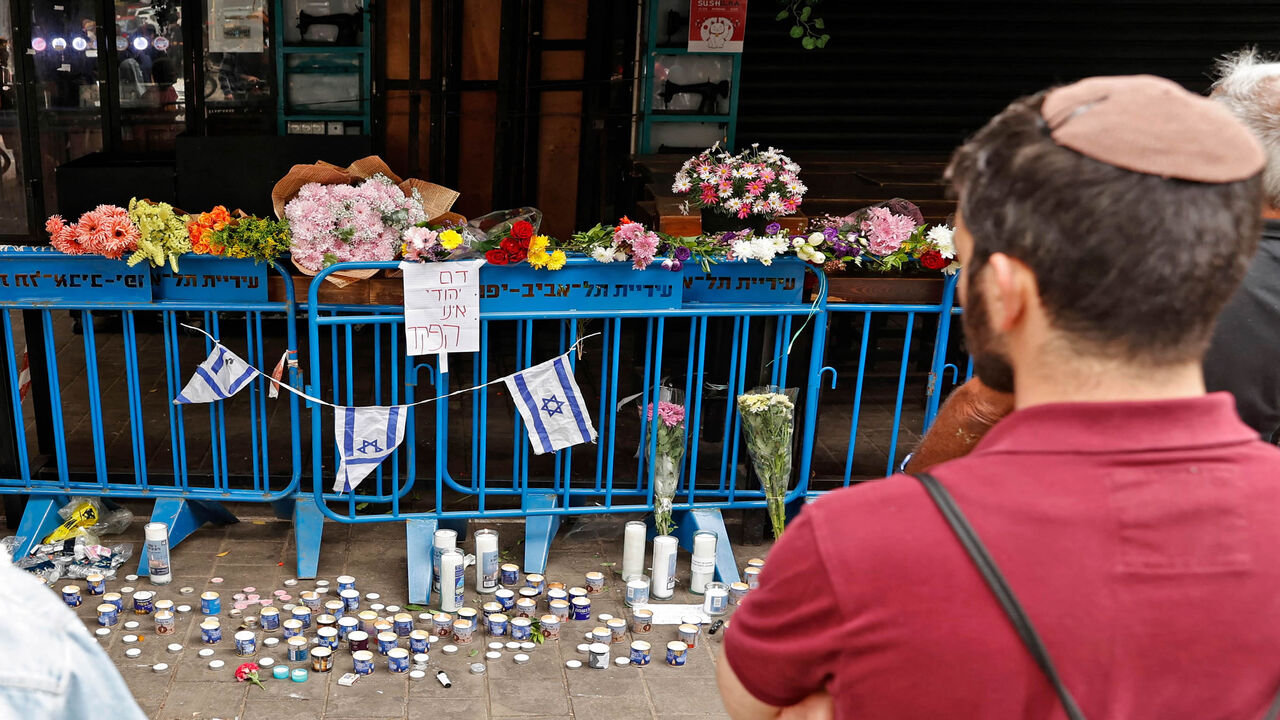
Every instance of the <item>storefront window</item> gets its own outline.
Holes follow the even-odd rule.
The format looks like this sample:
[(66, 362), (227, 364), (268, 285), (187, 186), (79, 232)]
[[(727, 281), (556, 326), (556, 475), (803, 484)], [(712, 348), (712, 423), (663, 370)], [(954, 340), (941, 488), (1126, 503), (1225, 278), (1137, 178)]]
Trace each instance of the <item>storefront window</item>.
[(17, 102), (17, 87), (15, 83), (15, 59), (12, 46), (12, 23), (8, 3), (0, 3), (0, 87), (0, 234), (21, 234), (27, 231), (27, 213), (21, 151), (21, 136), (19, 126)]
[(99, 94), (97, 25), (94, 0), (36, 0), (32, 5), (30, 49), (23, 49), (30, 54), (34, 71), (35, 123), (38, 130), (45, 208), (57, 208), (56, 186), (53, 181), (55, 168), (84, 155), (101, 150), (103, 146), (102, 119)]
[(185, 92), (181, 6), (178, 0), (115, 0), (115, 36), (121, 117), (122, 145), (126, 150), (151, 151), (172, 149), (175, 137), (185, 129)]
[(205, 81), (203, 90), (208, 134), (271, 134), (275, 132), (275, 106), (273, 60), (270, 39), (269, 0), (208, 0), (205, 28), (206, 54), (204, 60)]

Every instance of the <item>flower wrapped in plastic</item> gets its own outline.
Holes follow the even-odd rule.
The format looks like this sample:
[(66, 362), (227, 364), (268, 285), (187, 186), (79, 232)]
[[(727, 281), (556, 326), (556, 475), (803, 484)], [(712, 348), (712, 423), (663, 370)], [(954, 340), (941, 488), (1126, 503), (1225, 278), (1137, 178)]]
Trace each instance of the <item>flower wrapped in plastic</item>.
[(774, 386), (763, 386), (738, 396), (737, 404), (746, 438), (746, 444), (754, 468), (766, 497), (768, 511), (775, 539), (780, 538), (785, 526), (785, 497), (791, 480), (795, 406), (798, 390), (794, 388), (781, 388)]
[[(401, 180), (379, 157), (371, 156), (357, 161), (345, 169), (323, 162), (310, 165), (296, 165), (273, 187), (272, 198), (276, 216), (288, 221), (292, 237), (292, 258), (295, 266), (305, 274), (316, 275), (327, 266), (344, 261), (377, 261), (393, 259), (404, 243), (404, 233), (412, 228), (445, 215), (458, 196), (456, 191), (416, 179)], [(340, 287), (373, 276), (376, 269), (334, 272), (325, 278)]]
[[(647, 407), (647, 418), (656, 436), (656, 450), (653, 454), (654, 488), (654, 513), (655, 525), (659, 535), (670, 535), (675, 528), (672, 518), (672, 507), (680, 476), (686, 450), (685, 431), (685, 410), (682, 391), (663, 387), (660, 391), (656, 420), (652, 402)], [(646, 454), (651, 449), (650, 441), (646, 440)]]

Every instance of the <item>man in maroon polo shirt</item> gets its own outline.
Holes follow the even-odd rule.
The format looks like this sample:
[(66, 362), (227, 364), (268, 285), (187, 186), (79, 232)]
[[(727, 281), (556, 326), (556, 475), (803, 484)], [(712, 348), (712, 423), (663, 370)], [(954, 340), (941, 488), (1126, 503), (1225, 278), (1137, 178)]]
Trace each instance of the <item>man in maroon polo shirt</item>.
[(965, 328), (982, 382), (1013, 394), (1016, 410), (997, 424), (967, 456), (931, 468), (998, 565), (1079, 712), (1064, 714), (1064, 702), (921, 482), (906, 475), (831, 493), (806, 507), (772, 551), (760, 582), (731, 619), (718, 681), (733, 718), (1263, 718), (1280, 686), (1280, 453), (1239, 420), (1229, 394), (1206, 395), (1200, 363), (1217, 314), (1238, 283), (1258, 240), (1262, 151), (1249, 132), (1220, 107), (1163, 79), (1144, 77), (1096, 78), (1016, 101), (956, 152), (948, 172), (959, 201), (956, 244), (966, 270), (961, 282)]

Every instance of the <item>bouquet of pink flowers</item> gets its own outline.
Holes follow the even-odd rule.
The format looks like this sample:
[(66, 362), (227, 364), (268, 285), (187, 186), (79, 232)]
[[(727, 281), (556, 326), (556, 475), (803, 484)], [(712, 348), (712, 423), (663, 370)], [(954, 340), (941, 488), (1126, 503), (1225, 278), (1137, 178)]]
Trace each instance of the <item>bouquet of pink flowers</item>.
[[(683, 404), (683, 391), (670, 388), (661, 388), (661, 395), (675, 402), (660, 400), (658, 404), (658, 417), (655, 423), (652, 403), (647, 406), (648, 422), (653, 423), (656, 436), (656, 454), (653, 459), (654, 483), (654, 511), (655, 525), (659, 535), (669, 535), (676, 528), (672, 519), (673, 502), (682, 469), (685, 452), (685, 408)], [(650, 450), (646, 441), (646, 453)]]
[[(330, 265), (344, 261), (390, 261), (402, 247), (404, 231), (429, 221), (458, 217), (447, 212), (459, 194), (455, 191), (413, 178), (402, 180), (377, 156), (369, 156), (342, 168), (321, 161), (310, 165), (295, 165), (272, 188), (272, 201), (277, 217), (287, 220), (291, 229), (293, 263), (302, 272), (313, 275)], [(336, 271), (327, 276), (325, 280), (341, 287), (376, 274), (377, 269)]]
[(109, 205), (101, 205), (83, 214), (76, 223), (67, 224), (60, 215), (52, 215), (46, 222), (45, 229), (50, 235), (51, 246), (66, 254), (97, 254), (113, 259), (120, 259), (125, 253), (135, 250), (141, 237), (138, 228), (131, 219), (127, 210), (121, 207)]
[[(656, 232), (646, 229), (643, 224), (635, 222), (624, 216), (616, 227), (609, 227), (599, 224), (589, 230), (574, 234), (569, 249), (584, 253), (601, 263), (631, 260), (633, 269), (644, 270), (653, 262), (658, 253), (661, 238)], [(676, 271), (681, 269), (683, 260), (678, 263), (664, 262), (663, 268)], [(673, 252), (672, 261), (680, 256), (677, 252)], [(683, 258), (688, 259), (690, 255), (687, 250)]]
[(689, 194), (691, 203), (697, 208), (710, 208), (719, 213), (743, 220), (751, 216), (772, 217), (793, 214), (799, 207), (807, 188), (799, 179), (800, 166), (773, 146), (761, 152), (755, 143), (749, 149), (735, 155), (719, 148), (718, 144), (685, 162), (675, 176), (672, 191), (677, 194)]
[(894, 199), (841, 217), (827, 216), (811, 221), (809, 237), (803, 239), (805, 247), (796, 244), (798, 254), (804, 259), (824, 266), (829, 273), (844, 270), (850, 265), (879, 272), (893, 271), (918, 264), (921, 268), (951, 274), (961, 269), (956, 257), (952, 228), (944, 224), (930, 226), (924, 222), (921, 212), (914, 204), (902, 199)]
[(289, 222), (293, 238), (292, 252), (294, 261), (303, 269), (315, 272), (335, 263), (346, 261), (385, 261), (394, 259), (404, 232), (427, 219), (416, 189), (408, 196), (385, 175), (376, 174), (357, 185), (307, 183), (285, 207), (285, 217)]

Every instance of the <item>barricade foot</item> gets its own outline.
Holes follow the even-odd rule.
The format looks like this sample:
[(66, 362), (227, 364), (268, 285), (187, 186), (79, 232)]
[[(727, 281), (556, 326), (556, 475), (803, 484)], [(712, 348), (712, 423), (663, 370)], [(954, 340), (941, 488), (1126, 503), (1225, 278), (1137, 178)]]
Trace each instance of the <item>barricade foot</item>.
[(14, 550), (14, 559), (27, 557), (31, 549), (63, 522), (62, 518), (58, 515), (58, 509), (68, 503), (70, 499), (68, 496), (31, 496), (28, 501), (15, 535), (23, 540)]
[(307, 496), (294, 501), (292, 512), (295, 537), (297, 577), (305, 579), (316, 578), (325, 518), (312, 497)]
[(450, 518), (441, 519), (433, 518), (415, 518), (406, 521), (406, 527), (409, 603), (419, 605), (428, 605), (431, 600), (433, 567), (434, 536), (437, 529), (449, 529), (457, 532), (459, 545), (465, 541), (468, 521), (464, 519)]
[[(535, 515), (526, 518), (526, 532), (525, 553), (523, 571), (527, 573), (545, 573), (551, 543), (559, 528), (560, 522), (560, 515)], [(554, 493), (525, 493), (525, 509), (556, 508), (558, 496)]]
[[(151, 522), (164, 522), (169, 528), (169, 545), (171, 550), (192, 533), (207, 523), (225, 525), (238, 522), (238, 518), (224, 507), (221, 503), (177, 498), (164, 498), (156, 501), (151, 516)], [(149, 576), (149, 566), (145, 543), (143, 543), (137, 572), (139, 576)]]
[(740, 578), (735, 558), (721, 511), (717, 509), (695, 509), (676, 512), (677, 527), (676, 534), (682, 546), (692, 552), (693, 535), (697, 532), (705, 530), (713, 532), (717, 535), (716, 552), (716, 576), (719, 581), (728, 584), (739, 582)]
[(431, 593), (433, 542), (434, 534), (439, 525), (436, 519), (422, 519), (416, 518), (406, 520), (407, 561), (408, 571), (408, 599), (411, 604), (426, 606), (430, 604)]

